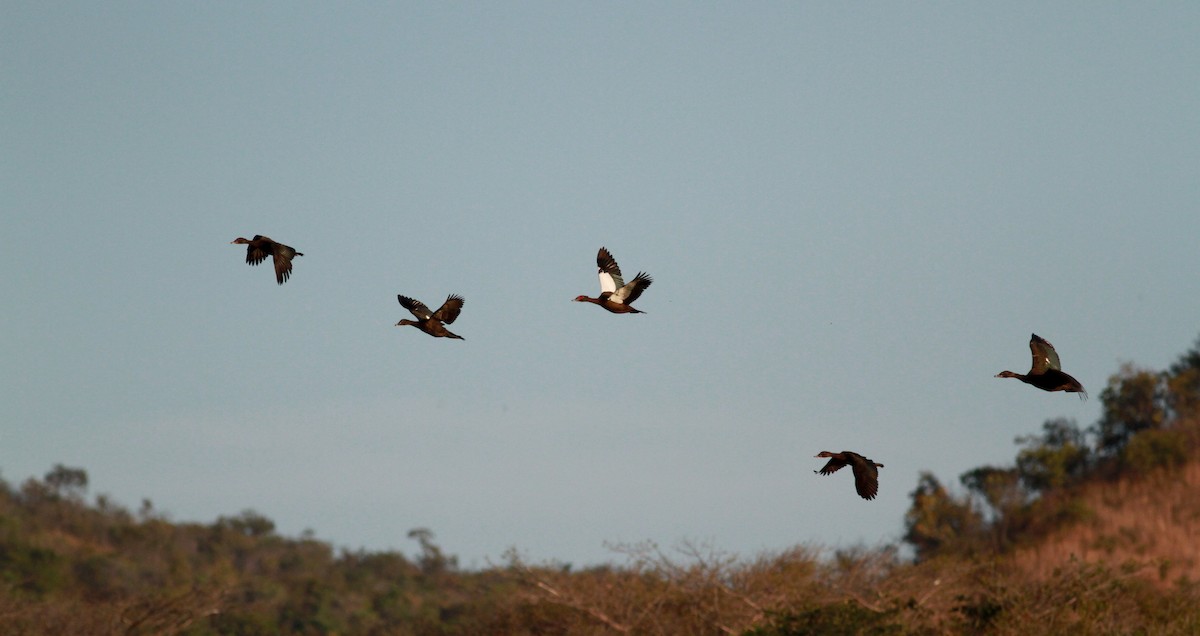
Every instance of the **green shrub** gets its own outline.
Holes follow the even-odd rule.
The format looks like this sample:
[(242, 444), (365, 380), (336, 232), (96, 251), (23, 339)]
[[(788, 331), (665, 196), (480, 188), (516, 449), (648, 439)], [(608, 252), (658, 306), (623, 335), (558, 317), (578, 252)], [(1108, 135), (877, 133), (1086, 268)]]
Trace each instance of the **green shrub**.
[(63, 557), (53, 550), (26, 545), (9, 543), (0, 546), (0, 578), (11, 587), (35, 598), (41, 598), (62, 588), (67, 578), (68, 563)]
[(1145, 430), (1132, 437), (1121, 453), (1121, 462), (1124, 469), (1137, 474), (1148, 474), (1159, 469), (1171, 470), (1181, 466), (1188, 460), (1188, 441), (1186, 435), (1180, 430)]

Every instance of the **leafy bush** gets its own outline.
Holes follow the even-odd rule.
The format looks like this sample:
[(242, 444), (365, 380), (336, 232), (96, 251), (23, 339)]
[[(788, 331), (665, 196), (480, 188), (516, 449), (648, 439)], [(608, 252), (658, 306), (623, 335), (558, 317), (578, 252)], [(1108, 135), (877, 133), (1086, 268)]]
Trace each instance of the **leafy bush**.
[(1121, 453), (1121, 464), (1126, 471), (1136, 474), (1143, 475), (1159, 470), (1170, 470), (1179, 468), (1189, 459), (1187, 434), (1179, 430), (1148, 430), (1140, 433), (1131, 439)]

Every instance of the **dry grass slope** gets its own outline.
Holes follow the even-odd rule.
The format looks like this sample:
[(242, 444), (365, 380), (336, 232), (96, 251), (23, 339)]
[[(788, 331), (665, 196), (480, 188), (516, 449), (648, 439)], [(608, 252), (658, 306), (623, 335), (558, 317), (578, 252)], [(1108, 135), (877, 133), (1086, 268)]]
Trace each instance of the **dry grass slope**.
[(1035, 545), (1018, 551), (1014, 560), (1021, 569), (1043, 579), (1072, 561), (1134, 568), (1156, 582), (1171, 585), (1179, 581), (1200, 581), (1200, 498), (1196, 494), (1200, 487), (1200, 462), (1193, 461), (1178, 470), (1158, 472), (1138, 479), (1123, 477), (1111, 483), (1098, 482), (1089, 485), (1079, 498), (1089, 512), (1087, 521), (1059, 529)]

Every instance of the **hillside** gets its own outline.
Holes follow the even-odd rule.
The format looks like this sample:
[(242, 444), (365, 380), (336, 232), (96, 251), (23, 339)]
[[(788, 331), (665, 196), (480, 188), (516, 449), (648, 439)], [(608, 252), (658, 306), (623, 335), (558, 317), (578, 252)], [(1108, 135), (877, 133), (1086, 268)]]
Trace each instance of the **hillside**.
[(622, 563), (579, 571), (560, 564), (528, 564), (515, 555), (483, 571), (461, 571), (423, 529), (412, 532), (418, 553), (335, 553), (324, 542), (275, 536), (270, 521), (250, 511), (209, 524), (173, 524), (147, 513), (135, 516), (111, 505), (88, 506), (77, 497), (46, 492), (46, 481), (29, 480), (17, 491), (6, 489), (0, 512), (0, 634), (39, 634), (743, 634), (790, 636), (802, 634), (1023, 634), (1106, 633), (1191, 634), (1200, 628), (1200, 588), (1195, 583), (1196, 546), (1185, 537), (1196, 526), (1196, 503), (1186, 496), (1200, 476), (1200, 462), (1192, 461), (1174, 474), (1085, 486), (1076, 496), (1092, 512), (1082, 521), (1054, 530), (1043, 539), (1010, 552), (949, 553), (906, 563), (891, 546), (834, 552), (808, 545), (741, 560), (706, 546), (617, 545)]
[(110, 634), (263, 635), (306, 634), (437, 635), (470, 634), (748, 634), (760, 636), (815, 634), (1200, 634), (1200, 499), (1194, 496), (1200, 482), (1200, 344), (1165, 372), (1123, 367), (1100, 394), (1105, 410), (1100, 420), (1084, 430), (1068, 420), (1047, 420), (1038, 434), (1022, 437), (1012, 466), (982, 466), (961, 475), (962, 491), (945, 487), (932, 473), (921, 475), (903, 524), (915, 559), (902, 558), (898, 545), (836, 551), (805, 544), (747, 558), (726, 554), (711, 546), (614, 545), (619, 563), (579, 570), (562, 563), (528, 563), (515, 553), (480, 571), (462, 570), (426, 528), (410, 531), (414, 554), (337, 551), (325, 541), (278, 536), (271, 520), (251, 510), (205, 523), (173, 523), (148, 501), (134, 513), (100, 495), (89, 501), (87, 471), (60, 465), (15, 487), (0, 481), (0, 634)]
[(1031, 546), (1018, 550), (1013, 559), (1021, 569), (1041, 577), (1047, 577), (1056, 569), (1068, 566), (1073, 560), (1131, 567), (1151, 580), (1170, 585), (1179, 580), (1200, 581), (1200, 496), (1200, 462), (1192, 461), (1177, 470), (1156, 473), (1143, 478), (1120, 478), (1111, 483), (1093, 483), (1078, 495), (1078, 501), (1087, 512), (1079, 523), (1060, 528)]

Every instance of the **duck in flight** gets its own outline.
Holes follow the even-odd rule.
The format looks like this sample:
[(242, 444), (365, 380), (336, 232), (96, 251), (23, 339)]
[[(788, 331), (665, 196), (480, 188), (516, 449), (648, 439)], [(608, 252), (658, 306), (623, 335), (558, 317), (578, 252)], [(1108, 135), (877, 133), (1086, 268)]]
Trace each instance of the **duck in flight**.
[(250, 265), (258, 265), (269, 256), (272, 256), (277, 282), (280, 286), (289, 279), (292, 269), (292, 259), (297, 256), (303, 256), (303, 253), (297, 251), (292, 247), (276, 242), (265, 236), (255, 235), (253, 239), (248, 239), (240, 237), (230, 242), (233, 244), (246, 244), (247, 248), (246, 262)]
[(444, 325), (453, 323), (458, 316), (465, 302), (463, 297), (453, 294), (448, 296), (446, 300), (436, 312), (431, 312), (427, 306), (420, 301), (398, 294), (398, 301), (404, 308), (409, 310), (418, 320), (416, 321), (405, 319), (399, 321), (396, 326), (412, 325), (431, 336), (465, 340), (464, 338), (447, 330)]
[(1015, 378), (1048, 392), (1062, 391), (1078, 393), (1081, 400), (1087, 399), (1087, 393), (1081, 383), (1073, 377), (1062, 371), (1059, 357), (1051, 343), (1033, 333), (1029, 344), (1032, 354), (1032, 367), (1028, 374), (1023, 375), (1006, 370), (999, 373), (994, 377)]
[(593, 298), (583, 295), (577, 296), (573, 301), (593, 303), (613, 313), (645, 313), (632, 307), (631, 303), (638, 299), (644, 290), (650, 286), (653, 282), (650, 276), (644, 272), (640, 272), (626, 285), (618, 265), (606, 248), (601, 247), (597, 256), (598, 273), (601, 289), (600, 296)]
[(813, 472), (822, 475), (832, 474), (845, 466), (850, 465), (855, 481), (856, 492), (864, 499), (871, 500), (876, 497), (878, 489), (878, 469), (885, 466), (854, 452), (846, 451), (835, 453), (823, 451), (814, 457), (830, 459), (823, 468)]

